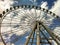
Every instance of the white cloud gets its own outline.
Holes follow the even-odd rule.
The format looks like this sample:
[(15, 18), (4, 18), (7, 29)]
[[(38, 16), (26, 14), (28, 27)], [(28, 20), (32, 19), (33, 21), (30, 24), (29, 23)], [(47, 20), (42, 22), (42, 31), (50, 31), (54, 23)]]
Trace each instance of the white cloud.
[(55, 1), (57, 2), (53, 2), (55, 3), (53, 7), (52, 5), (52, 8), (50, 10), (56, 14), (60, 16), (60, 0)]
[(13, 0), (6, 0), (2, 1), (0, 0), (0, 8), (2, 11), (10, 7), (11, 5), (12, 3), (13, 5)]
[(29, 0), (32, 2), (36, 2), (36, 0)]
[[(10, 7), (14, 2), (13, 0), (6, 0), (3, 2), (4, 1), (0, 1), (0, 9), (4, 10)], [(56, 4), (52, 7), (51, 11), (52, 11), (59, 15), (60, 14), (59, 10), (60, 12), (60, 0), (56, 0), (58, 1), (54, 3)], [(48, 4), (47, 2), (43, 2), (42, 0), (41, 4), (42, 2), (41, 7), (47, 9), (48, 9), (47, 3)], [(27, 26), (27, 30), (25, 32), (21, 31), (16, 33), (17, 35), (21, 35), (28, 31), (29, 28)], [(36, 2), (36, 0), (32, 0), (34, 1), (30, 0), (33, 2)], [(33, 24), (32, 28), (34, 26)], [(26, 39), (28, 37), (27, 35)], [(2, 29), (3, 30), (6, 28)], [(16, 1), (15, 0), (15, 2), (16, 2)], [(34, 12), (34, 11), (33, 10), (33, 12)], [(31, 18), (31, 20), (32, 20), (32, 19)], [(8, 29), (7, 28), (7, 30), (8, 30)], [(19, 33), (21, 34), (18, 34)], [(19, 41), (19, 43), (20, 43), (20, 42)]]
[(47, 9), (48, 9), (47, 2), (42, 2), (41, 7)]

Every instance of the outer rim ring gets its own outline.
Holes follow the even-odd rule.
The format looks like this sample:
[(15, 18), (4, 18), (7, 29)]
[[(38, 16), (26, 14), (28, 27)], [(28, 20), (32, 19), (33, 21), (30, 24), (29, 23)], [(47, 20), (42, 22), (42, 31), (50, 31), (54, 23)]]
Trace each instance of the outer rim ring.
[(47, 12), (46, 13), (51, 15), (57, 18), (58, 18), (60, 17), (55, 15), (57, 14), (51, 12), (51, 11), (48, 10), (40, 7), (39, 6), (29, 5), (21, 5), (19, 6), (20, 5), (16, 6), (10, 7), (10, 9), (5, 9), (7, 10), (3, 11), (3, 14), (2, 12), (0, 19), (1, 17), (0, 26), (0, 34), (3, 44), (6, 45), (6, 44), (1, 34), (1, 25), (3, 20), (6, 16), (7, 14), (11, 12), (20, 8), (20, 7), (23, 8), (29, 8), (33, 9), (31, 8), (37, 9), (43, 11)]

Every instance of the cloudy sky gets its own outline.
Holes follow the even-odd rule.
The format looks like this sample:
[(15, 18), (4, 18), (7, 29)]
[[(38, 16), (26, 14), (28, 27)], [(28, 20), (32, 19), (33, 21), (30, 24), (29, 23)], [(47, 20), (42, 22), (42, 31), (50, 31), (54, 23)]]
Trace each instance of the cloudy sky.
[(0, 10), (6, 10), (4, 9), (8, 8), (13, 5), (18, 5), (25, 4), (29, 4), (38, 5), (44, 8), (47, 8), (58, 15), (60, 14), (59, 12), (60, 8), (60, 0), (0, 0)]
[(60, 0), (0, 0), (0, 12), (8, 8), (9, 8), (14, 5), (19, 5), (23, 4), (26, 5), (24, 4), (28, 5), (32, 4), (33, 5), (37, 5), (42, 7), (43, 8), (51, 10), (51, 11), (57, 15), (59, 15), (60, 17)]

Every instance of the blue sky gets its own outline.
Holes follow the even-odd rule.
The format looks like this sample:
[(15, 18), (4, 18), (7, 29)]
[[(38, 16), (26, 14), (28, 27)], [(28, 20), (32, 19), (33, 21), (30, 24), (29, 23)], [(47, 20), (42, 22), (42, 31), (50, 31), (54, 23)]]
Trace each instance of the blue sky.
[[(41, 3), (42, 1), (45, 2), (49, 3), (47, 5), (50, 10), (51, 8), (54, 4), (55, 1), (58, 1), (56, 0), (35, 0), (37, 2), (34, 2), (38, 4), (36, 5), (41, 5)], [(26, 4), (33, 4), (33, 2), (34, 0), (13, 0), (16, 1), (20, 4), (20, 3), (23, 4), (23, 3)], [(16, 3), (17, 2), (13, 3), (16, 4)]]
[(59, 3), (60, 5), (60, 0), (12, 0), (14, 1), (13, 5), (19, 5), (24, 4), (25, 5), (26, 4), (31, 5), (29, 4), (37, 5), (41, 6), (44, 2), (44, 7), (43, 8), (47, 7), (47, 8), (56, 14), (60, 16), (59, 14), (60, 14), (59, 10), (60, 12), (60, 7)]
[(53, 6), (55, 1), (58, 1), (56, 0), (37, 0), (38, 5), (40, 5), (42, 1), (43, 1), (48, 3), (48, 5), (47, 5), (49, 9)]
[[(35, 2), (37, 5), (42, 5), (44, 2), (47, 2), (47, 5), (46, 5), (48, 7), (48, 9), (51, 9), (55, 4), (54, 2), (57, 2), (56, 0), (36, 0), (36, 2)], [(34, 2), (33, 2), (34, 0), (14, 0), (15, 2), (12, 5), (19, 5), (19, 4), (23, 4), (24, 3), (24, 4), (33, 4)], [(22, 44), (24, 40), (25, 41), (27, 39), (25, 38), (26, 36), (22, 38), (22, 39), (20, 40)], [(53, 20), (53, 22), (52, 23), (56, 23), (56, 25), (59, 25), (60, 26), (59, 23), (57, 23), (59, 21)], [(57, 9), (57, 12), (56, 12), (58, 14), (59, 11), (59, 8), (57, 8), (59, 5), (56, 6), (56, 8), (54, 8), (53, 10), (55, 9)], [(43, 2), (42, 4), (41, 2)], [(50, 24), (53, 25), (53, 24)], [(49, 26), (52, 27), (52, 26)], [(7, 3), (6, 4), (7, 4)], [(8, 5), (9, 5), (9, 4)], [(4, 6), (5, 6), (5, 5)], [(10, 6), (11, 6), (11, 5)], [(9, 7), (9, 6), (8, 6)], [(5, 8), (5, 7), (4, 7)], [(56, 21), (56, 22), (55, 21)], [(55, 28), (55, 27), (54, 27)], [(19, 42), (20, 43), (20, 42)], [(18, 43), (17, 43), (18, 44)]]
[[(42, 5), (44, 3), (45, 5), (46, 6), (49, 8), (47, 9), (53, 9), (51, 11), (57, 14), (58, 16), (60, 14), (59, 10), (60, 12), (60, 0), (8, 0), (3, 0), (5, 1), (0, 1), (0, 8), (3, 10), (4, 10), (10, 7), (10, 6), (23, 4), (27, 4), (30, 5), (28, 4), (40, 5)], [(44, 2), (46, 2), (48, 4), (46, 5), (45, 3)], [(35, 1), (35, 4), (34, 3), (34, 1)], [(9, 3), (8, 4), (8, 2), (9, 2)], [(3, 8), (4, 9), (2, 9), (2, 8)], [(42, 3), (42, 2), (43, 2), (43, 3)]]

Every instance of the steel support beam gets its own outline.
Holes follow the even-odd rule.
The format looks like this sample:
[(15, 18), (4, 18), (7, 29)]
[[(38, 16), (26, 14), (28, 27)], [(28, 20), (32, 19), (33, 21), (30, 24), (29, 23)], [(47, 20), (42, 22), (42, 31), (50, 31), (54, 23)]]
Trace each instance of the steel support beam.
[(46, 26), (42, 23), (41, 24), (43, 27), (49, 34), (53, 39), (55, 41), (56, 41), (57, 44), (60, 45), (60, 41), (55, 37), (53, 32)]
[(32, 41), (31, 45), (33, 45), (34, 36), (35, 34), (35, 29), (32, 36), (33, 37), (29, 39), (32, 39)]
[[(47, 42), (39, 42), (42, 44), (50, 44)], [(36, 42), (33, 42), (34, 43), (32, 44), (36, 44)], [(33, 43), (31, 42), (29, 42), (29, 43)]]
[(51, 45), (51, 42), (49, 40), (42, 31), (41, 29), (40, 31), (43, 35), (50, 45)]
[(39, 23), (37, 21), (37, 28), (36, 32), (37, 38), (37, 43), (36, 41), (37, 45), (40, 45), (40, 34), (39, 27)]
[(35, 23), (34, 29), (33, 27), (32, 31), (29, 36), (27, 40), (26, 41), (25, 45), (29, 45), (28, 44), (33, 33), (36, 28), (36, 24), (37, 25), (35, 21), (34, 25)]
[[(41, 38), (41, 40), (46, 40), (46, 38)], [(52, 38), (48, 38), (48, 40), (54, 40)], [(35, 37), (34, 39), (36, 39)], [(31, 39), (32, 39), (32, 38), (31, 37)]]
[(43, 40), (47, 40), (50, 45), (51, 45), (51, 42), (47, 36), (46, 38), (46, 36), (41, 29), (41, 25), (39, 23), (39, 26), (40, 30), (39, 28), (40, 31), (44, 37), (45, 38), (40, 38)]

